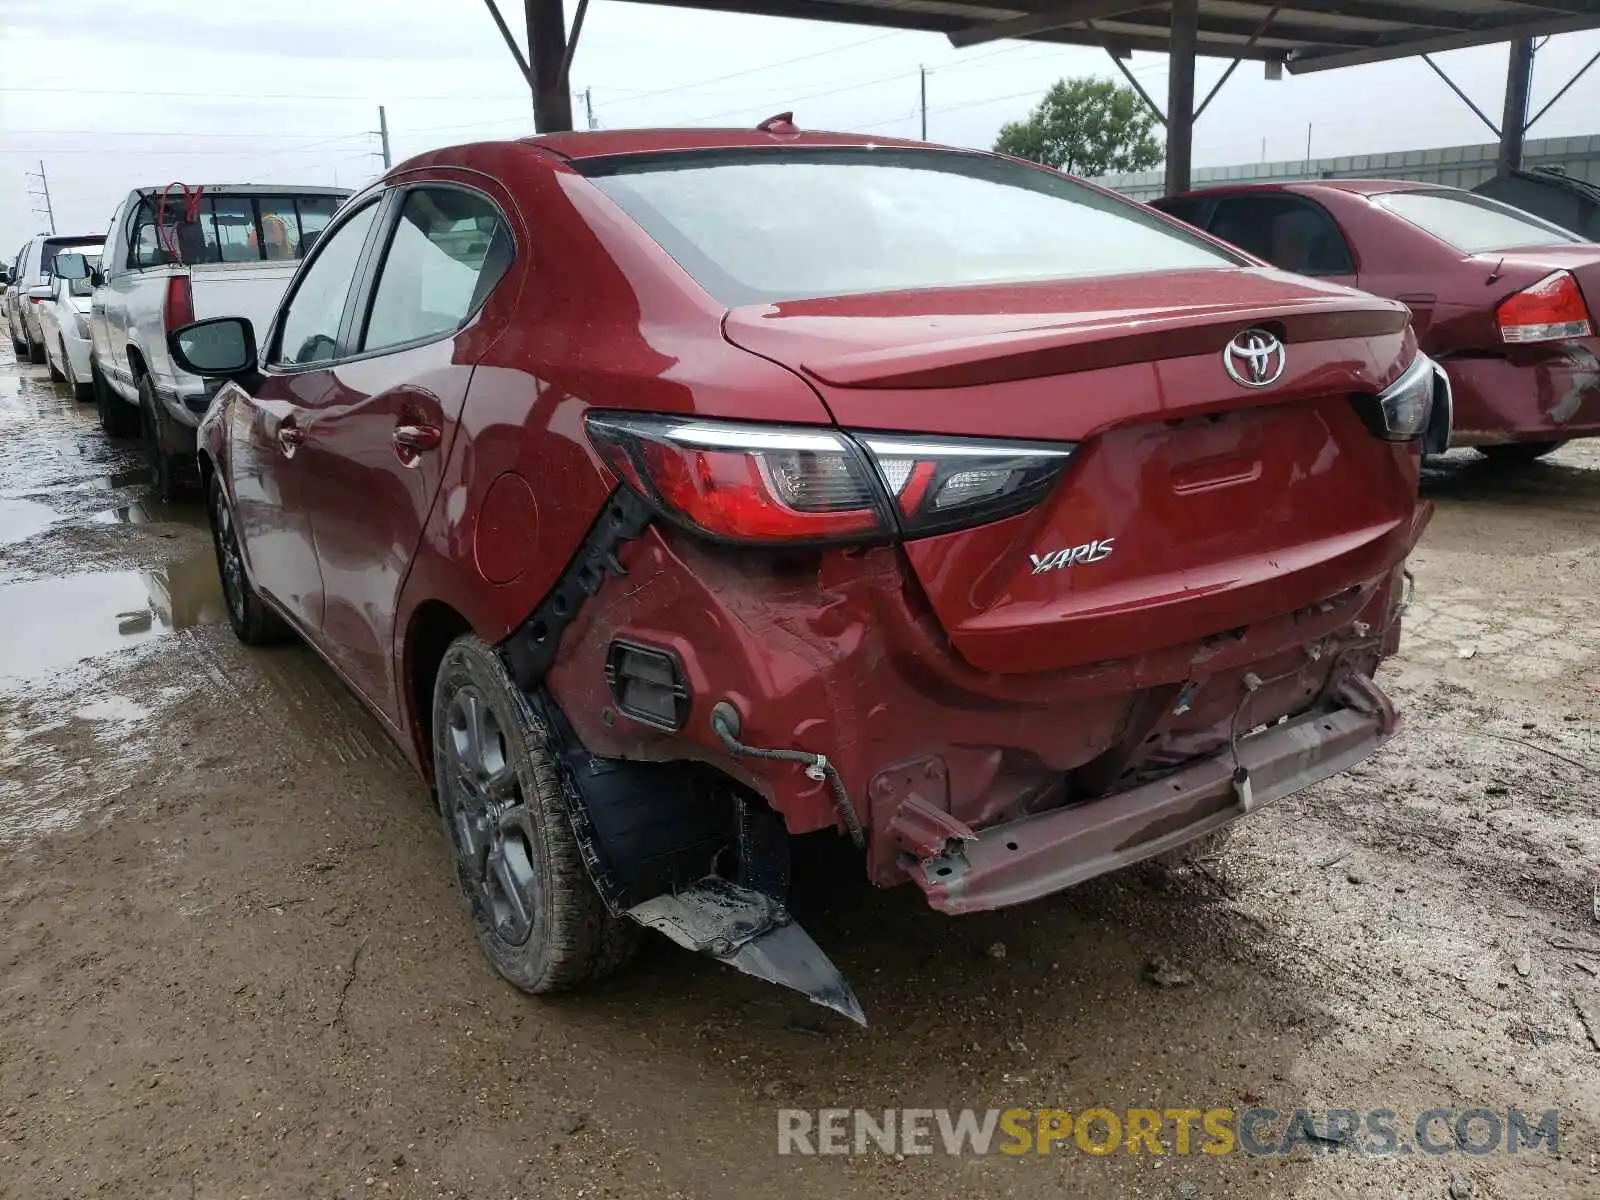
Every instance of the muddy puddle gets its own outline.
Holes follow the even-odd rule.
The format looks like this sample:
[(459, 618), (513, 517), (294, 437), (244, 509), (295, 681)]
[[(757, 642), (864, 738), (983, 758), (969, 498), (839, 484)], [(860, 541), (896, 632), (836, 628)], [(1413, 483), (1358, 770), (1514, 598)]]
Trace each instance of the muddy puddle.
[(32, 680), (85, 659), (144, 643), (174, 631), (227, 620), (214, 562), (209, 555), (198, 554), (151, 570), (100, 571), (66, 575), (0, 586), (0, 628), (7, 632), (0, 646), (0, 683)]

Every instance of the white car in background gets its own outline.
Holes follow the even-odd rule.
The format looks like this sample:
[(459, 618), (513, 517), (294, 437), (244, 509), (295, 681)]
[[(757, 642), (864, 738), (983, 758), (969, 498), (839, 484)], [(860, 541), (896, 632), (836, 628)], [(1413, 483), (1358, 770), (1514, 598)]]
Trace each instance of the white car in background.
[(82, 256), (83, 262), (80, 270), (75, 262), (69, 277), (54, 273), (49, 281), (51, 296), (36, 307), (51, 380), (70, 384), (78, 400), (92, 399), (90, 353), (92, 344), (89, 317), (93, 288), (87, 274), (98, 267), (103, 243), (97, 241), (62, 246), (57, 256), (57, 264), (68, 254)]
[(49, 283), (56, 256), (65, 246), (103, 241), (102, 234), (80, 234), (75, 236), (39, 234), (24, 243), (13, 265), (11, 285), (3, 300), (8, 332), (18, 359), (40, 365), (46, 362), (45, 347), (37, 310), (49, 296)]

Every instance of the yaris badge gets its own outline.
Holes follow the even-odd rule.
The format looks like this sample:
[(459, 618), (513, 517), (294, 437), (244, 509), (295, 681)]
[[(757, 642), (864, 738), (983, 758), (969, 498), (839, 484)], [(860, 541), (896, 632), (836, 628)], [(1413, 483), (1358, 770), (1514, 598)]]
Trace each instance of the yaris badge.
[(1239, 333), (1228, 343), (1223, 352), (1225, 370), (1233, 380), (1243, 386), (1255, 388), (1269, 386), (1281, 377), (1286, 367), (1286, 352), (1279, 338), (1264, 329), (1252, 328)]
[(1112, 553), (1114, 546), (1114, 538), (1095, 539), (1089, 543), (1040, 554), (1029, 554), (1035, 575), (1062, 568), (1102, 561)]

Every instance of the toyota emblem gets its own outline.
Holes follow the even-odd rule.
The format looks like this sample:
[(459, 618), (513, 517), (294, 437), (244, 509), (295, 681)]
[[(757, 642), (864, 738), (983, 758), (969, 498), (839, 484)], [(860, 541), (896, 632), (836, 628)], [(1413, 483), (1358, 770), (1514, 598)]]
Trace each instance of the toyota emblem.
[(1224, 367), (1230, 377), (1242, 386), (1257, 388), (1271, 385), (1281, 377), (1286, 367), (1286, 352), (1281, 342), (1275, 335), (1261, 328), (1252, 328), (1237, 334), (1223, 350)]

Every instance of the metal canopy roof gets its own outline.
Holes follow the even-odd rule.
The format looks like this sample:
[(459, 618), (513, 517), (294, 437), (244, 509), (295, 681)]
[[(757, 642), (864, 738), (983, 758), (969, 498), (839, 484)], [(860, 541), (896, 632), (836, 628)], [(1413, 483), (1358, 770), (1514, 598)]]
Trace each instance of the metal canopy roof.
[[(1600, 0), (1286, 0), (1198, 0), (1198, 55), (1283, 62), (1294, 73), (1331, 69), (1524, 38), (1600, 28)], [(1128, 0), (636, 0), (667, 6), (929, 31), (946, 34), (956, 47), (1009, 38), (1108, 48), (1113, 51), (1170, 51), (1172, 18), (1170, 5)]]

